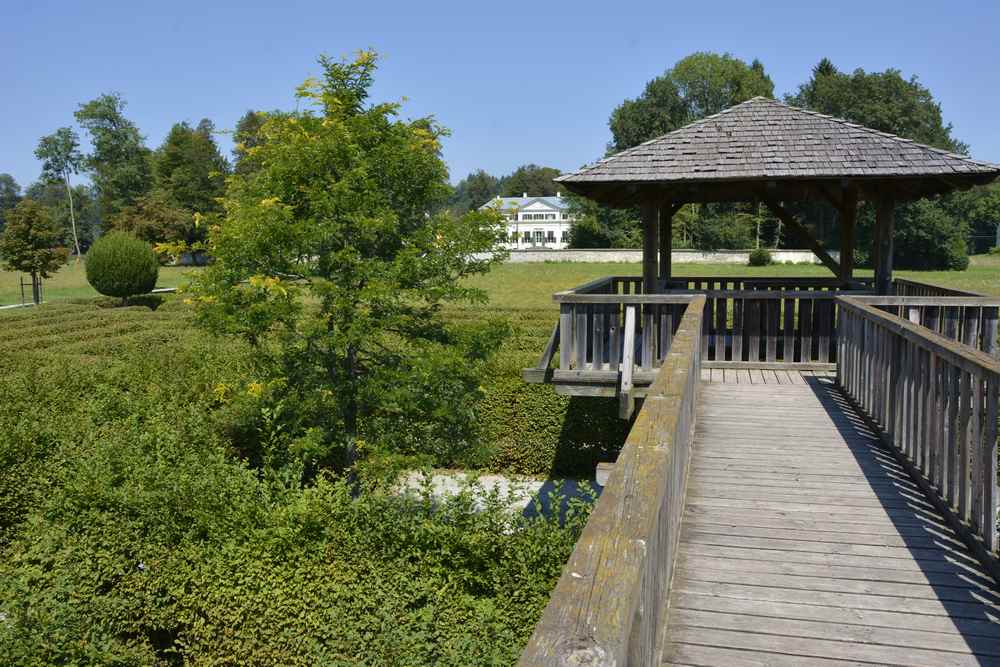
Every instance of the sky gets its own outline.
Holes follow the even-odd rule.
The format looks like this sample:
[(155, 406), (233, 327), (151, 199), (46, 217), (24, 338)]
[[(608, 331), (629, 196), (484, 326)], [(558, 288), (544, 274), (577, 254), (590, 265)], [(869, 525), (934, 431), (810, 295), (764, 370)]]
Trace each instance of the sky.
[[(626, 2), (505, 2), (273, 1), (269, 2), (100, 0), (71, 2), (0, 0), (0, 173), (9, 172), (24, 187), (38, 177), (41, 166), (32, 154), (39, 138), (62, 126), (72, 126), (76, 106), (105, 92), (116, 91), (127, 100), (126, 115), (137, 123), (151, 147), (159, 146), (173, 123), (210, 118), (219, 130), (231, 130), (246, 109), (295, 109), (294, 87), (320, 70), (315, 60), (321, 53), (336, 57), (373, 47), (382, 58), (372, 97), (377, 101), (402, 101), (404, 118), (432, 115), (452, 132), (443, 147), (453, 183), (479, 168), (500, 176), (527, 162), (571, 170), (601, 157), (610, 138), (607, 120), (615, 106), (642, 93), (644, 84), (694, 51), (728, 52), (747, 61), (761, 59), (780, 97), (808, 79), (813, 65), (826, 56), (841, 70), (899, 68), (905, 76), (916, 75), (935, 95), (956, 137), (970, 145), (973, 157), (1000, 163), (1000, 0), (821, 2)], [(227, 155), (232, 145), (228, 134), (218, 138)]]

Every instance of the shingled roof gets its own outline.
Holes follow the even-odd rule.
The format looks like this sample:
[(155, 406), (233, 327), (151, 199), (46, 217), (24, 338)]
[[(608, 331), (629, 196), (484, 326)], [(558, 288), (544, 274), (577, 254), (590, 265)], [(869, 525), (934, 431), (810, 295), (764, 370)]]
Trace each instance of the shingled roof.
[(1000, 175), (1000, 166), (975, 160), (822, 114), (790, 106), (768, 98), (757, 97), (558, 178), (570, 189), (585, 194), (589, 184), (710, 183), (799, 179), (858, 179), (917, 178), (956, 179), (964, 185), (989, 181)]

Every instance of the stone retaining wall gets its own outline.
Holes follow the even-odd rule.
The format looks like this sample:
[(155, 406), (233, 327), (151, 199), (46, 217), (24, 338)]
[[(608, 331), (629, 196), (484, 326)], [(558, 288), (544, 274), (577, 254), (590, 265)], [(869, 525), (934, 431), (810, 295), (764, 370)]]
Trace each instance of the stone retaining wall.
[[(629, 263), (642, 263), (642, 251), (638, 249), (580, 249), (578, 250), (519, 250), (511, 251), (508, 263), (566, 262)], [(728, 250), (710, 251), (688, 250), (674, 250), (672, 254), (672, 263), (717, 264), (748, 264), (750, 250)], [(820, 260), (809, 250), (786, 249), (788, 250), (770, 250), (774, 263), (802, 263), (821, 264)], [(839, 252), (830, 251), (831, 256), (839, 262)]]

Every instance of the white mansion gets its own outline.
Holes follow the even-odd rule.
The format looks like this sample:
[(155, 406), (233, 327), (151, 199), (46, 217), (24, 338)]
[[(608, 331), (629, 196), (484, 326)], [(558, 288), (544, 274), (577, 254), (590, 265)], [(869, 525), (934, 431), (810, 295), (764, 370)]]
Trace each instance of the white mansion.
[(507, 222), (507, 236), (505, 247), (511, 250), (519, 250), (535, 248), (563, 249), (569, 246), (569, 233), (574, 221), (569, 212), (569, 205), (561, 195), (530, 197), (525, 192), (522, 197), (497, 197), (483, 205), (480, 209), (495, 208), (501, 212)]

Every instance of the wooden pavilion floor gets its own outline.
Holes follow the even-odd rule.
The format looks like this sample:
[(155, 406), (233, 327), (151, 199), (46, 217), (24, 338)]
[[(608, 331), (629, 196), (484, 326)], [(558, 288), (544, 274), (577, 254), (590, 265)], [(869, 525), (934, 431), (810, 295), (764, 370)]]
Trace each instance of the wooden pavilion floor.
[(716, 379), (715, 368), (703, 384), (679, 554), (672, 590), (664, 664), (738, 667), (746, 665), (1000, 665), (1000, 600), (995, 583), (972, 558), (888, 451), (884, 451), (824, 374), (797, 373), (785, 383), (736, 384), (744, 376)]

